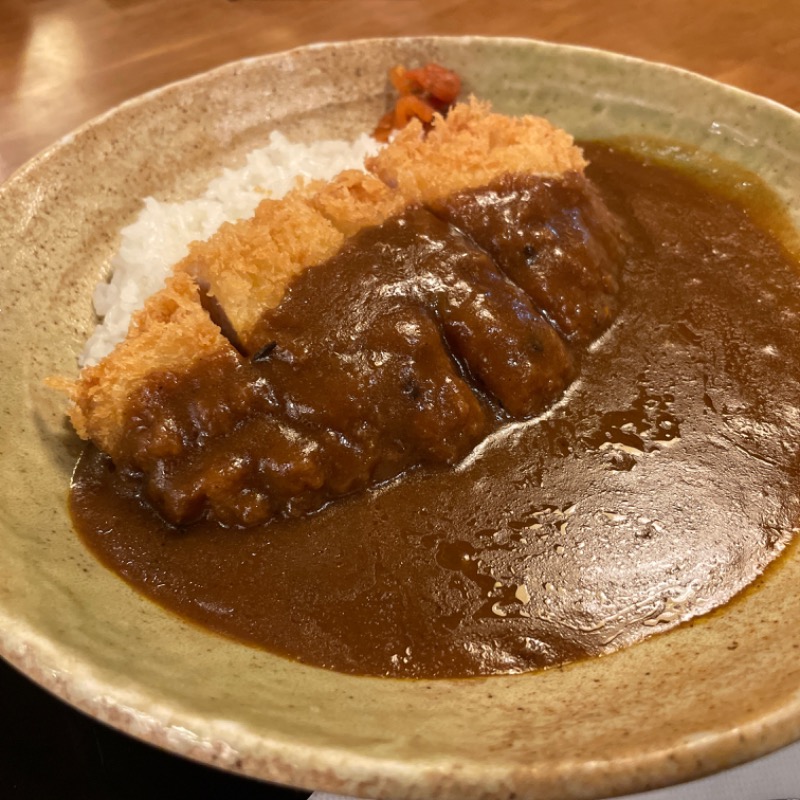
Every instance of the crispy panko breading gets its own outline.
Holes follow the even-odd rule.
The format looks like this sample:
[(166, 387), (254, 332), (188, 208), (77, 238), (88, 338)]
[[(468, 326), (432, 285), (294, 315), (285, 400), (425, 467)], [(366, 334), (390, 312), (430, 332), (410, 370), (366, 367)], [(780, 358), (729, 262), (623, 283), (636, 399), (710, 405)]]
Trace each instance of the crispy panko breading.
[(374, 175), (357, 170), (345, 170), (330, 181), (314, 181), (304, 188), (309, 204), (322, 214), (345, 236), (353, 236), (363, 228), (379, 224), (390, 217), (401, 212), (406, 204), (402, 196), (390, 188)]
[(127, 337), (100, 364), (83, 368), (76, 382), (67, 384), (58, 381), (57, 388), (66, 389), (72, 401), (70, 418), (78, 434), (85, 439), (91, 439), (100, 449), (114, 457), (124, 426), (128, 400), (147, 376), (162, 371), (188, 368), (200, 359), (228, 351), (233, 358), (239, 356), (201, 305), (197, 286), (188, 274), (178, 273), (167, 281), (166, 287), (148, 299), (143, 309), (134, 315)]
[(516, 173), (556, 176), (569, 171), (582, 171), (586, 164), (580, 149), (575, 146), (571, 136), (540, 117), (509, 117), (492, 112), (489, 104), (473, 99), (468, 103), (454, 106), (446, 118), (437, 115), (430, 131), (423, 136), (423, 125), (416, 119), (401, 130), (387, 147), (366, 162), (367, 168), (389, 186), (398, 189), (406, 203), (431, 203), (465, 189), (485, 186), (502, 175)]

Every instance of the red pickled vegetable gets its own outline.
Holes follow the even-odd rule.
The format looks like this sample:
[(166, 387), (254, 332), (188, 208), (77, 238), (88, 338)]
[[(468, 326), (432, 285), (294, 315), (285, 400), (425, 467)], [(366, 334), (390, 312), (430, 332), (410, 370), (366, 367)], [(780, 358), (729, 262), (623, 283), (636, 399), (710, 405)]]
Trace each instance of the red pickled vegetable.
[(381, 141), (387, 141), (392, 131), (404, 127), (410, 119), (417, 118), (427, 127), (432, 121), (435, 113), (445, 114), (451, 105), (456, 101), (461, 89), (461, 80), (455, 72), (435, 63), (430, 63), (422, 67), (410, 70), (398, 64), (389, 71), (389, 80), (400, 95), (396, 101), (394, 107), (383, 116), (373, 132), (373, 137)]

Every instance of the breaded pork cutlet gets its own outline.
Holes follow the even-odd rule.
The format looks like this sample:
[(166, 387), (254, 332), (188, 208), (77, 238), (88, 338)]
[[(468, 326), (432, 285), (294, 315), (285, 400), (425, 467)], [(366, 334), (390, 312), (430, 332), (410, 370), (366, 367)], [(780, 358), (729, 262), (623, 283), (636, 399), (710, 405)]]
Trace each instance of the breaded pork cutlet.
[(338, 251), (344, 240), (344, 235), (310, 204), (304, 194), (296, 191), (279, 200), (267, 199), (259, 204), (253, 217), (233, 223), (224, 223), (208, 241), (192, 243), (186, 258), (178, 264), (175, 271), (190, 274), (214, 302), (243, 347), (247, 348), (248, 334), (266, 309), (278, 305), (290, 280), (304, 269), (323, 262)]
[(357, 170), (347, 170), (338, 175), (330, 181), (315, 181), (303, 188), (302, 193), (310, 205), (321, 214), (346, 237), (353, 236), (364, 228), (378, 225), (390, 217), (401, 212), (406, 204), (402, 195), (388, 187), (385, 183), (372, 174)]
[(227, 524), (254, 524), (276, 514), (310, 511), (338, 495), (393, 477), (413, 466), (456, 463), (499, 420), (537, 415), (560, 395), (576, 374), (576, 344), (584, 344), (608, 325), (613, 315), (619, 250), (617, 224), (582, 173), (586, 162), (568, 134), (537, 118), (510, 119), (473, 100), (436, 119), (428, 134), (414, 121), (367, 164), (368, 171), (345, 171), (331, 181), (298, 186), (281, 200), (263, 200), (250, 220), (226, 224), (206, 242), (194, 243), (166, 286), (135, 317), (127, 339), (96, 367), (86, 368), (69, 390), (75, 429), (123, 465), (141, 472), (146, 493), (168, 520), (184, 523), (208, 512)]

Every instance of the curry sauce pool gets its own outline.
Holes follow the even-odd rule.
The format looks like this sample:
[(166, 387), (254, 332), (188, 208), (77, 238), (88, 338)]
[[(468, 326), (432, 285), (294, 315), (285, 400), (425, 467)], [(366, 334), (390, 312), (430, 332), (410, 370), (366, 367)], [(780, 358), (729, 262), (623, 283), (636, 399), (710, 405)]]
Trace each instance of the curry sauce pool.
[(614, 650), (722, 605), (754, 579), (786, 547), (800, 518), (800, 290), (797, 264), (735, 201), (679, 172), (604, 145), (590, 145), (588, 173), (611, 208), (624, 218), (634, 238), (623, 272), (619, 316), (611, 329), (583, 356), (580, 377), (561, 402), (539, 419), (500, 427), (454, 470), (415, 473), (377, 490), (339, 500), (313, 516), (280, 520), (243, 531), (202, 522), (181, 530), (168, 525), (138, 499), (137, 488), (96, 451), (88, 448), (76, 472), (70, 507), (78, 530), (100, 559), (146, 595), (203, 626), (308, 663), (357, 674), (452, 677), (530, 670)]

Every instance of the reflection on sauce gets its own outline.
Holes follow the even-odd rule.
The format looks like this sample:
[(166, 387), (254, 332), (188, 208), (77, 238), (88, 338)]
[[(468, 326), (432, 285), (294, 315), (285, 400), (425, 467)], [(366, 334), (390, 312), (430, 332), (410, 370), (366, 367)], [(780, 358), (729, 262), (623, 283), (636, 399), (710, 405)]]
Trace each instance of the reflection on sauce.
[(797, 266), (728, 194), (708, 189), (681, 173), (603, 145), (588, 145), (589, 173), (610, 206), (625, 219), (635, 239), (624, 269), (619, 316), (611, 329), (583, 355), (580, 377), (561, 402), (536, 420), (506, 425), (495, 431), (454, 470), (418, 472), (368, 493), (343, 498), (313, 516), (278, 520), (247, 530), (229, 530), (207, 522), (175, 530), (138, 501), (137, 488), (95, 451), (88, 449), (77, 469), (71, 504), (77, 527), (96, 555), (133, 585), (167, 607), (207, 627), (309, 663), (353, 673), (402, 676), (463, 676), (530, 670), (612, 651), (722, 605), (748, 584), (783, 550), (800, 518), (800, 292)]

